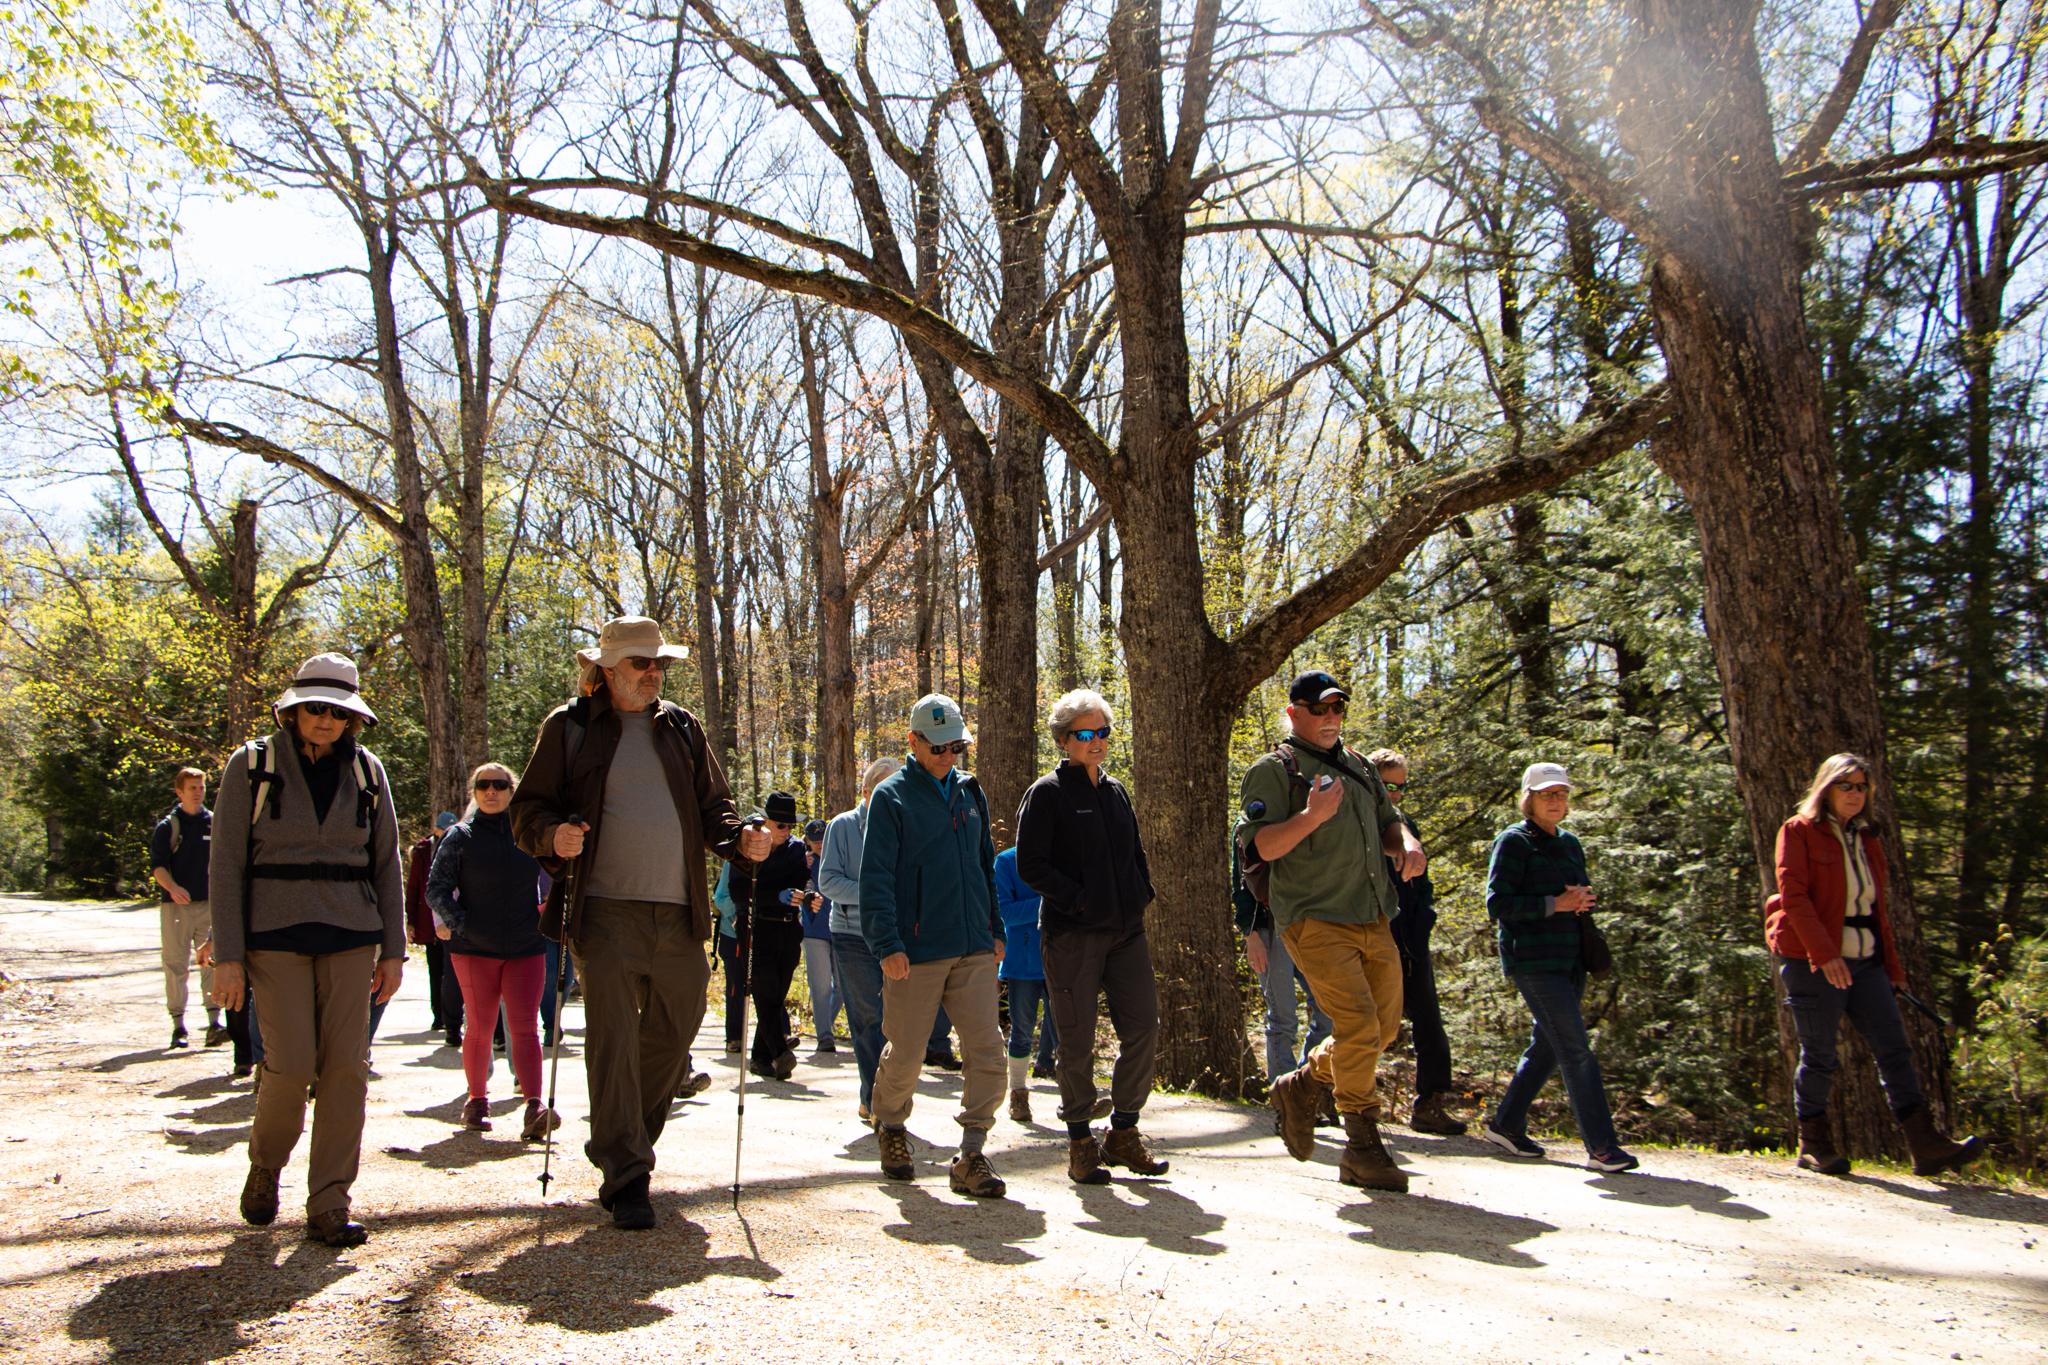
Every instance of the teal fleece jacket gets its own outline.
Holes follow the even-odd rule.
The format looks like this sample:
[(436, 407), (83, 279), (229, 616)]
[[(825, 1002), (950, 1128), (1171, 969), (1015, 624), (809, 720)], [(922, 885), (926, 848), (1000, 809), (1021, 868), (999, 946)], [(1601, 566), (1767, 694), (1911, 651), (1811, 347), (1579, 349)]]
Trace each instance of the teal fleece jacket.
[(859, 884), (859, 909), (862, 934), (877, 959), (904, 952), (913, 964), (991, 952), (1004, 935), (994, 885), (994, 852), (983, 795), (971, 775), (955, 772), (943, 789), (913, 758), (876, 788), (869, 801)]

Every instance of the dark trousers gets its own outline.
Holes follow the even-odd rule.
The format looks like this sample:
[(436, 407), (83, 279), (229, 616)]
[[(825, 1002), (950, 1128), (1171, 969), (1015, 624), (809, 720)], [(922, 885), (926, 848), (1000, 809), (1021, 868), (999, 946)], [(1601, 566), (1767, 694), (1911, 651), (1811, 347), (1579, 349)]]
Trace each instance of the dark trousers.
[(1584, 972), (1537, 971), (1516, 973), (1511, 977), (1533, 1016), (1531, 1040), (1490, 1122), (1498, 1132), (1525, 1135), (1529, 1107), (1553, 1072), (1561, 1072), (1582, 1141), (1590, 1155), (1619, 1145), (1600, 1070), (1580, 1006), (1586, 979)]
[(1402, 912), (1390, 924), (1401, 955), (1404, 1011), (1409, 1022), (1416, 1059), (1415, 1097), (1417, 1101), (1450, 1088), (1452, 1076), (1450, 1048), (1440, 1003), (1429, 942), (1435, 919), (1434, 909)]
[(885, 1040), (882, 1028), (882, 975), (878, 961), (860, 934), (835, 933), (831, 942), (859, 1076), (860, 1104), (871, 1107), (874, 1081)]
[(430, 1027), (437, 1030), (459, 1027), (463, 1016), (463, 1003), (458, 988), (451, 993), (451, 978), (446, 945), (437, 939), (425, 945), (425, 952), (431, 1015)]
[(742, 1033), (742, 1002), (746, 995), (746, 982), (739, 960), (739, 943), (736, 937), (719, 934), (717, 938), (717, 955), (724, 974), (724, 1033), (728, 1051), (736, 1050), (744, 1041)]
[(1066, 1122), (1084, 1122), (1091, 1117), (1098, 1094), (1092, 1070), (1098, 995), (1105, 998), (1119, 1046), (1111, 1083), (1112, 1110), (1131, 1115), (1141, 1110), (1153, 1087), (1159, 1026), (1159, 1009), (1153, 967), (1142, 926), (1126, 930), (1042, 930), (1043, 963), (1058, 1037), (1057, 1080), (1061, 1095), (1060, 1119)]
[(1925, 1101), (1894, 992), (1880, 955), (1848, 961), (1852, 982), (1846, 990), (1833, 987), (1803, 960), (1778, 958), (1778, 969), (1801, 1049), (1794, 1077), (1795, 1111), (1801, 1119), (1824, 1115), (1839, 1066), (1837, 1044), (1842, 1018), (1847, 1015), (1873, 1053), (1890, 1111), (1901, 1116), (1921, 1107)]
[(766, 1067), (788, 1050), (792, 1029), (786, 1000), (796, 968), (801, 961), (803, 936), (800, 922), (786, 922), (761, 921), (756, 923), (750, 950), (751, 997), (756, 1017), (751, 1060)]
[(253, 994), (245, 991), (243, 1009), (224, 1011), (224, 1022), (233, 1048), (233, 1063), (235, 1067), (253, 1066), (263, 1061), (264, 1051), (260, 1028), (253, 1005)]
[(564, 989), (575, 982), (575, 976), (572, 953), (569, 973), (565, 980), (561, 975), (561, 948), (556, 942), (548, 941), (545, 950), (545, 978), (539, 1009), (539, 1016), (543, 1026), (543, 1045), (552, 1045), (556, 1037), (559, 983)]
[(952, 1052), (951, 1034), (952, 1030), (952, 1022), (943, 1004), (937, 1012), (928, 1042), (928, 1054), (943, 1054)]
[(585, 1060), (591, 1109), (587, 1155), (603, 1174), (600, 1196), (608, 1200), (626, 1184), (652, 1171), (655, 1151), (705, 1011), (709, 966), (704, 944), (690, 936), (689, 908), (674, 904), (589, 897), (584, 903), (580, 939), (572, 953), (585, 987)]

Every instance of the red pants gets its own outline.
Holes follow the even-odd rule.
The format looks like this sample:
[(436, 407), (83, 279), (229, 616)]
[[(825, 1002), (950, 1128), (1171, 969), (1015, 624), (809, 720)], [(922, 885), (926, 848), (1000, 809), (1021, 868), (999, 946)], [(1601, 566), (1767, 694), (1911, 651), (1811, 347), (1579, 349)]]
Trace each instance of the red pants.
[(542, 1053), (538, 1030), (538, 1012), (546, 975), (543, 953), (508, 960), (453, 952), (448, 956), (462, 991), (466, 1019), (462, 1047), (464, 1071), (471, 1099), (486, 1098), (492, 1066), (493, 1034), (501, 1000), (505, 1010), (508, 1053), (521, 1098), (535, 1099), (541, 1095)]

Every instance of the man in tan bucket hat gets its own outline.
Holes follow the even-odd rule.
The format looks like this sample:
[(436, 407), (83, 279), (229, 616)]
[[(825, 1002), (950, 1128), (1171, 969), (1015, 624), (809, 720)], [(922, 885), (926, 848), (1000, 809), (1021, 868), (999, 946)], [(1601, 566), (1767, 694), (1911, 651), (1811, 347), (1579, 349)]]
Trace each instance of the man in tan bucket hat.
[[(585, 1059), (592, 1113), (587, 1155), (603, 1174), (599, 1197), (620, 1228), (649, 1228), (656, 1223), (648, 1192), (654, 1152), (705, 1012), (713, 915), (705, 855), (758, 862), (770, 851), (767, 832), (742, 828), (724, 775), (696, 716), (660, 696), (667, 667), (688, 651), (664, 640), (659, 623), (640, 616), (607, 621), (596, 646), (578, 651), (580, 696), (546, 717), (509, 809), (516, 840), (555, 874), (543, 930), (570, 947), (585, 988)], [(569, 861), (582, 860), (570, 904)]]

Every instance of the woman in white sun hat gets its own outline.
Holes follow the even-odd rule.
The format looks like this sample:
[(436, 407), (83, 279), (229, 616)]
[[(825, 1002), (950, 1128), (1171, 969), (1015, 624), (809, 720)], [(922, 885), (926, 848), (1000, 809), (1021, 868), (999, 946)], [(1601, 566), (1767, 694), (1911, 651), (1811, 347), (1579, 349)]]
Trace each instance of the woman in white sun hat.
[(350, 1218), (350, 1189), (359, 1165), (368, 1071), (367, 1028), (371, 997), (387, 1002), (398, 989), (405, 952), (404, 902), (395, 818), (382, 765), (356, 739), (377, 718), (359, 695), (359, 670), (347, 656), (329, 653), (309, 658), (274, 707), (278, 730), (235, 751), (221, 777), (210, 866), (216, 999), (232, 1010), (252, 991), (266, 1050), (250, 1144), (250, 1168), (239, 1206), (245, 1222), (266, 1226), (278, 1213), (280, 1175), (304, 1127), (310, 1089), (315, 1099), (306, 1199), (307, 1236), (331, 1246), (358, 1246), (368, 1233)]

